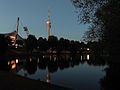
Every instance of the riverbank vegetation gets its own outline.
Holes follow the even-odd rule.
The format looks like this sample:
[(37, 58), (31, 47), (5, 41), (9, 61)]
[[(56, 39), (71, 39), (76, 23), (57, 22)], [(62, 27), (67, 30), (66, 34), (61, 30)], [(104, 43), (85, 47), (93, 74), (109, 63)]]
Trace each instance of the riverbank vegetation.
[(120, 1), (118, 0), (71, 0), (77, 11), (78, 15), (79, 22), (83, 23), (87, 23), (90, 24), (89, 30), (85, 33), (84, 38), (84, 40), (89, 42), (90, 41), (100, 41), (100, 42), (102, 46), (101, 48), (105, 48), (103, 49), (108, 52), (110, 56), (119, 56), (120, 46), (120, 28), (120, 22), (119, 24), (120, 18)]
[[(8, 55), (13, 55), (17, 54), (20, 55), (25, 54), (23, 55), (34, 54), (42, 53), (46, 54), (49, 53), (53, 54), (52, 53), (56, 54), (65, 53), (69, 53), (73, 54), (80, 53), (80, 54), (85, 53), (92, 53), (96, 55), (99, 54), (103, 54), (103, 50), (99, 48), (100, 44), (100, 42), (88, 42), (88, 43), (72, 40), (70, 40), (62, 38), (59, 39), (55, 36), (50, 36), (48, 40), (46, 38), (40, 37), (38, 39), (33, 35), (29, 35), (27, 39), (25, 39), (22, 41), (16, 41), (16, 43), (20, 46), (16, 48), (14, 47), (16, 46), (12, 46), (11, 40), (8, 38), (3, 37), (3, 39), (1, 38), (3, 41), (0, 45), (1, 45), (1, 49), (5, 51)], [(2, 54), (2, 51), (1, 52)]]

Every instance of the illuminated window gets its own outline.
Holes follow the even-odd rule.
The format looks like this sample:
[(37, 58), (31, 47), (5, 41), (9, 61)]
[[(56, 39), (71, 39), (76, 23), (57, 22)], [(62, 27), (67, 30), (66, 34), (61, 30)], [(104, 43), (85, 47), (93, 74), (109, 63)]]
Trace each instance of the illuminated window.
[(11, 39), (14, 40), (17, 38), (14, 36), (10, 36)]

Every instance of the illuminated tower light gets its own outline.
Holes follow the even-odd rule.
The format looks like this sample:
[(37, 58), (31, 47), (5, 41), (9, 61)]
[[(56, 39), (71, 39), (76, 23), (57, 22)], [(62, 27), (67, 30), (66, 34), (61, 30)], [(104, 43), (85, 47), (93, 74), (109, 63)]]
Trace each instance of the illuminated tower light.
[(48, 40), (50, 36), (51, 23), (50, 16), (50, 11), (48, 9), (48, 19), (46, 23), (47, 24), (48, 34)]

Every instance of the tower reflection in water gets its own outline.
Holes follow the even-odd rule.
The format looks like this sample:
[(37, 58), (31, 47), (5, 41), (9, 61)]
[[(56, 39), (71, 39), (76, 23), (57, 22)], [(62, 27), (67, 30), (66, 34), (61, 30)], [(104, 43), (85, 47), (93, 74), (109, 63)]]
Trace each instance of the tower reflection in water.
[(49, 69), (46, 76), (46, 81), (47, 83), (51, 83), (51, 72), (50, 74)]
[(11, 72), (12, 71), (13, 71), (17, 73), (18, 72), (22, 69), (25, 71), (27, 71), (27, 73), (24, 73), (24, 76), (27, 76), (33, 74), (39, 69), (47, 70), (47, 72), (45, 76), (46, 80), (46, 82), (51, 83), (52, 80), (51, 79), (52, 73), (57, 72), (58, 69), (62, 70), (69, 67), (75, 67), (73, 66), (78, 65), (82, 62), (81, 61), (83, 62), (84, 60), (84, 62), (88, 60), (90, 60), (90, 56), (89, 54), (85, 55), (69, 55), (65, 54), (67, 55), (46, 55), (38, 57), (28, 57), (20, 59), (16, 58), (18, 59), (12, 59), (8, 60), (8, 66)]
[[(0, 70), (4, 71), (5, 70), (15, 73), (28, 78), (44, 81), (48, 83), (53, 83), (55, 84), (57, 82), (63, 82), (64, 84), (64, 78), (65, 80), (66, 82), (67, 80), (65, 79), (70, 76), (68, 75), (73, 75), (70, 71), (70, 73), (67, 71), (76, 69), (76, 65), (78, 71), (78, 66), (80, 65), (81, 67), (79, 67), (79, 70), (81, 70), (81, 72), (80, 73), (87, 70), (82, 70), (80, 68), (83, 66), (87, 65), (87, 67), (92, 66), (92, 67), (97, 67), (97, 68), (102, 66), (102, 67), (106, 65), (106, 61), (97, 56), (97, 57), (93, 55), (88, 54), (84, 54), (80, 55), (80, 54), (75, 55), (67, 54), (58, 55), (46, 55), (42, 56), (42, 55), (38, 57), (28, 57), (18, 58), (20, 57), (14, 58), (15, 57), (7, 58), (1, 58), (0, 65)], [(102, 78), (101, 83), (102, 83), (101, 85), (103, 88), (104, 81), (107, 82), (107, 78), (106, 78), (103, 80)], [(66, 77), (65, 75), (66, 78), (63, 77), (65, 76), (64, 71), (68, 73)], [(73, 77), (77, 80), (75, 76), (71, 76)], [(74, 84), (72, 82), (68, 82), (66, 83), (70, 83)], [(76, 81), (78, 82), (83, 82), (81, 81)], [(108, 77), (107, 74), (106, 77)], [(79, 64), (83, 64), (81, 65)], [(91, 68), (93, 69), (95, 68)], [(98, 80), (100, 80), (99, 78)], [(96, 68), (95, 69), (96, 71)], [(56, 72), (58, 73), (55, 73)]]
[[(79, 55), (81, 54), (73, 55), (68, 54), (64, 55), (47, 55), (36, 57), (27, 57), (23, 58), (9, 59), (7, 63), (8, 63), (8, 67), (10, 71), (12, 71), (16, 73), (20, 73), (20, 72), (24, 73), (23, 76), (29, 77), (27, 76), (34, 75), (37, 71), (38, 70), (45, 70), (48, 72), (44, 75), (46, 80), (45, 81), (49, 83), (51, 83), (52, 79), (51, 81), (52, 73), (59, 71), (58, 70), (58, 69), (61, 70), (67, 69), (67, 68), (71, 67), (73, 68), (75, 66), (83, 63), (86, 62), (89, 64), (90, 64), (102, 65), (104, 63), (102, 62), (96, 63), (96, 60), (94, 60), (94, 56), (87, 54)], [(41, 80), (40, 78), (39, 80)]]

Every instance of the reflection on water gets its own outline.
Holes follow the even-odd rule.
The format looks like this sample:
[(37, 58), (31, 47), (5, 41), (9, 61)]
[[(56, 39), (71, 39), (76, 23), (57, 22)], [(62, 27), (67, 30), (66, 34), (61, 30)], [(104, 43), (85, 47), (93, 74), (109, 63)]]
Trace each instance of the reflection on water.
[(49, 69), (46, 76), (46, 81), (47, 83), (51, 83), (51, 72), (50, 74)]
[(91, 59), (90, 58), (89, 54), (87, 54), (87, 60)]
[(14, 60), (9, 60), (8, 62), (8, 66), (9, 66), (11, 70), (16, 68), (17, 65), (16, 64), (18, 63), (18, 59)]
[[(67, 55), (47, 55), (36, 57), (15, 58), (7, 58), (2, 62), (0, 62), (1, 63), (7, 63), (2, 66), (2, 69), (0, 65), (0, 69), (3, 70), (3, 67), (8, 69), (4, 69), (14, 73), (30, 78), (43, 81), (50, 83), (51, 83), (63, 86), (78, 89), (76, 90), (82, 89), (86, 90), (88, 89), (97, 90), (95, 89), (100, 90), (100, 84), (99, 82), (101, 78), (105, 75), (105, 72), (103, 72), (104, 68), (107, 66), (105, 61), (103, 59), (96, 57), (92, 55), (86, 54), (81, 55), (79, 54), (75, 55), (71, 55), (65, 54)], [(86, 86), (87, 85), (89, 86)]]

